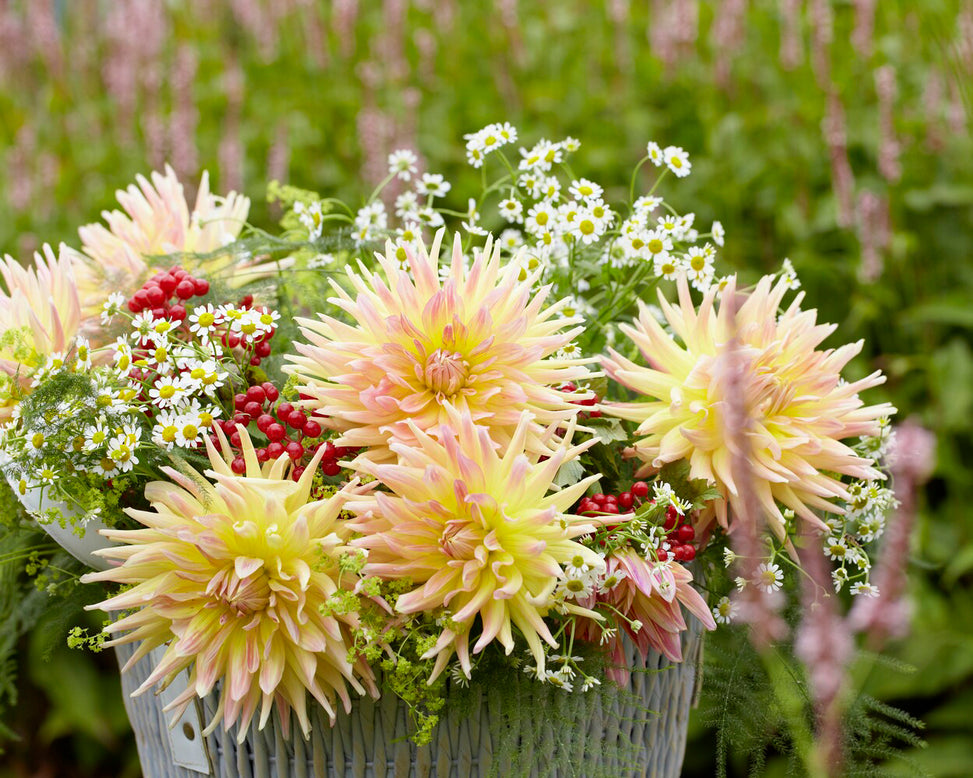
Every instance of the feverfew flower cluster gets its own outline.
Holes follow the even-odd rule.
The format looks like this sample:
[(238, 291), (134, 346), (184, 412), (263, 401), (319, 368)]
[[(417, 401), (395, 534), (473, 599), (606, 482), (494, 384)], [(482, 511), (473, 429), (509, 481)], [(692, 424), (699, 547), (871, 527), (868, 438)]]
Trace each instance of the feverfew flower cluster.
[[(174, 267), (151, 278), (128, 300), (114, 292), (103, 304), (99, 320), (107, 328), (124, 324), (113, 343), (94, 349), (86, 337), (78, 336), (68, 351), (53, 353), (34, 375), (34, 387), (53, 386), (58, 376), (73, 376), (84, 381), (52, 409), (32, 413), (5, 429), (4, 449), (16, 459), (25, 455), (33, 467), (22, 469), (22, 489), (56, 485), (56, 474), (65, 474), (64, 453), (70, 454), (70, 471), (107, 481), (140, 471), (139, 467), (158, 461), (163, 452), (200, 450), (215, 423), (233, 423), (232, 384), (242, 385), (246, 373), (270, 354), (270, 342), (280, 317), (276, 311), (254, 306), (249, 295), (238, 304), (213, 304), (208, 281), (192, 277), (184, 268)], [(67, 439), (69, 451), (62, 450)]]

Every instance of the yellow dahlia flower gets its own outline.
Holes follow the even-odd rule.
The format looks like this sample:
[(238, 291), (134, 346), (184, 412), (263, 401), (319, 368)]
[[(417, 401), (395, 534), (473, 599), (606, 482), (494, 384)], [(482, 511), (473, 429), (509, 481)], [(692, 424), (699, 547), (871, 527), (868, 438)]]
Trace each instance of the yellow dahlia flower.
[(552, 387), (588, 376), (583, 360), (552, 357), (582, 331), (581, 326), (564, 332), (565, 326), (580, 323), (582, 319), (558, 316), (567, 299), (544, 309), (550, 287), (532, 293), (537, 274), (520, 281), (517, 261), (501, 266), (499, 245), (475, 251), (471, 268), (466, 269), (459, 235), (455, 237), (450, 268), (444, 282), (438, 275), (441, 230), (428, 253), (423, 246), (406, 257), (411, 273), (400, 269), (392, 244), (379, 259), (382, 272), (348, 271), (355, 299), (333, 283), (338, 297), (331, 300), (354, 320), (353, 326), (322, 314), (319, 321), (299, 319), (307, 343), (298, 343), (291, 370), (301, 379), (300, 392), (309, 398), (302, 404), (324, 425), (342, 433), (335, 445), (368, 449), (363, 455), (375, 461), (390, 461), (390, 433), (408, 442), (412, 427), (433, 431), (456, 411), (487, 428), (498, 445), (507, 447), (525, 409), (536, 417), (526, 432), (526, 451), (534, 457), (551, 452), (541, 439), (544, 425), (574, 417), (578, 410), (568, 394)]
[[(124, 670), (158, 646), (168, 644), (164, 657), (135, 694), (141, 694), (157, 683), (167, 684), (186, 667), (191, 670), (189, 687), (170, 704), (178, 717), (195, 696), (204, 697), (222, 680), (217, 712), (207, 731), (214, 729), (222, 717), (225, 730), (238, 721), (238, 738), (242, 740), (259, 706), (259, 728), (264, 726), (275, 703), (287, 728), (289, 711), (293, 710), (306, 737), (310, 733), (306, 691), (335, 719), (335, 698), (340, 698), (347, 712), (350, 708), (349, 685), (361, 695), (367, 689), (377, 696), (370, 670), (365, 662), (349, 663), (350, 628), (356, 624), (356, 616), (325, 616), (319, 608), (337, 589), (354, 587), (355, 577), (340, 572), (335, 556), (344, 548), (349, 532), (339, 514), (349, 494), (339, 493), (326, 500), (308, 501), (312, 478), (321, 458), (320, 451), (297, 482), (288, 477), (288, 458), (283, 457), (261, 468), (246, 430), (239, 426), (247, 468), (245, 476), (237, 476), (206, 438), (212, 470), (188, 476), (167, 468), (172, 482), (151, 482), (145, 489), (152, 511), (128, 510), (146, 528), (134, 530), (102, 530), (105, 537), (122, 544), (96, 553), (120, 562), (120, 566), (84, 577), (84, 581), (110, 581), (131, 587), (95, 607), (110, 611), (133, 611), (105, 629), (113, 633), (126, 633), (109, 644), (143, 641)], [(231, 449), (222, 436), (224, 452)]]
[[(573, 539), (594, 530), (591, 520), (564, 513), (599, 476), (592, 476), (562, 491), (547, 494), (560, 465), (590, 446), (594, 441), (570, 448), (562, 447), (545, 462), (533, 464), (524, 451), (533, 420), (523, 412), (504, 455), (498, 454), (487, 429), (475, 425), (471, 417), (453, 412), (452, 426), (441, 428), (437, 440), (412, 423), (409, 443), (394, 439), (390, 447), (399, 458), (399, 464), (362, 463), (360, 469), (382, 482), (390, 491), (352, 498), (346, 507), (357, 516), (350, 526), (363, 535), (352, 542), (370, 552), (364, 573), (391, 579), (407, 578), (420, 586), (398, 598), (397, 609), (404, 614), (446, 608), (449, 617), (437, 642), (423, 658), (437, 657), (433, 679), (443, 670), (455, 651), (467, 677), (471, 670), (469, 641), (477, 616), (482, 626), (472, 652), (477, 653), (497, 639), (509, 654), (514, 647), (513, 626), (521, 631), (541, 670), (545, 667), (542, 641), (558, 646), (543, 618), (554, 604), (555, 587), (564, 576), (561, 566), (580, 557), (592, 568), (602, 564), (599, 556)], [(568, 604), (565, 609), (599, 619), (593, 612)]]
[[(97, 223), (80, 227), (79, 233), (86, 256), (81, 257), (75, 268), (86, 314), (94, 317), (110, 292), (134, 293), (151, 274), (146, 257), (184, 252), (204, 254), (216, 251), (236, 239), (245, 223), (250, 207), (249, 199), (232, 191), (224, 199), (209, 193), (208, 172), (203, 172), (194, 210), (190, 212), (182, 186), (172, 168), (167, 165), (164, 175), (153, 171), (151, 181), (140, 175), (136, 184), (115, 193), (124, 211), (116, 210), (101, 213), (107, 226)], [(203, 259), (198, 266), (210, 278), (235, 260), (230, 254)]]
[[(880, 372), (846, 385), (839, 372), (861, 350), (862, 342), (820, 351), (816, 347), (836, 329), (836, 325), (816, 324), (816, 311), (801, 311), (801, 293), (783, 313), (778, 313), (789, 283), (764, 277), (740, 305), (733, 320), (727, 304), (714, 307), (718, 292), (715, 287), (705, 294), (698, 311), (694, 308), (685, 277), (678, 280), (679, 305), (671, 305), (660, 295), (660, 304), (675, 336), (667, 334), (643, 304), (634, 327), (623, 325), (621, 329), (635, 344), (652, 367), (643, 367), (613, 351), (602, 362), (608, 375), (649, 400), (635, 403), (604, 403), (605, 411), (638, 424), (635, 454), (646, 463), (639, 473), (645, 475), (669, 462), (688, 459), (693, 477), (713, 483), (725, 497), (717, 506), (717, 518), (727, 527), (727, 502), (735, 515), (740, 513), (740, 495), (731, 473), (731, 453), (724, 435), (723, 409), (726, 397), (726, 372), (721, 358), (734, 335), (739, 339), (745, 363), (744, 398), (750, 424), (751, 467), (757, 496), (776, 533), (783, 537), (784, 519), (779, 506), (784, 505), (815, 526), (825, 527), (811, 509), (840, 513), (832, 498), (850, 499), (838, 476), (872, 479), (884, 476), (840, 440), (878, 433), (878, 419), (895, 411), (888, 403), (865, 407), (858, 393), (885, 381)], [(737, 294), (733, 280), (722, 293), (724, 301)]]
[(81, 308), (72, 268), (71, 250), (63, 246), (57, 258), (49, 245), (44, 245), (43, 254), (35, 253), (34, 267), (25, 268), (7, 255), (0, 264), (0, 271), (7, 291), (0, 290), (0, 372), (6, 377), (0, 381), (0, 424), (9, 421), (16, 401), (30, 390), (30, 378), (51, 354), (67, 351), (78, 331), (81, 321)]

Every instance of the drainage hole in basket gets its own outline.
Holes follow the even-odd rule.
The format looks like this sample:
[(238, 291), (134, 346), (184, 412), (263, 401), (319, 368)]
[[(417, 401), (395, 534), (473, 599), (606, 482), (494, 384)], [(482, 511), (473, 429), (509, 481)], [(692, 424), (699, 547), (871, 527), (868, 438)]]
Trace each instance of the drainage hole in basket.
[(182, 729), (183, 733), (187, 740), (191, 741), (195, 740), (196, 733), (193, 727), (189, 722), (184, 722)]

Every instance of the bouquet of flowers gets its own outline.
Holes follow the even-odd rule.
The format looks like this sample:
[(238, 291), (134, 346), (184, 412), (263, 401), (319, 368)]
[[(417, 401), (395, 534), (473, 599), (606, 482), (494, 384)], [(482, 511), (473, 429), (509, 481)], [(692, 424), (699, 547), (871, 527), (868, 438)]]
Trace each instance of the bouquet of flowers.
[[(452, 186), (440, 175), (418, 172), (418, 155), (406, 149), (390, 154), (388, 176), (361, 207), (274, 182), (268, 196), (283, 212), (279, 235), (247, 225), (248, 199), (211, 194), (204, 174), (192, 211), (171, 169), (117, 193), (122, 208), (79, 230), (80, 248), (45, 246), (30, 268), (6, 258), (0, 306), (0, 450), (7, 479), (43, 525), (104, 536), (84, 581), (105, 585), (111, 644), (139, 643), (129, 666), (159, 648), (163, 653), (139, 691), (165, 686), (188, 671), (189, 682), (169, 707), (176, 715), (202, 697), (219, 696), (210, 728), (236, 726), (239, 739), (272, 719), (310, 735), (309, 700), (335, 721), (357, 696), (400, 695), (413, 714), (413, 740), (428, 743), (450, 691), (505, 674), (525, 674), (569, 697), (630, 679), (629, 647), (680, 663), (690, 622), (714, 630), (775, 595), (807, 549), (820, 549), (832, 562), (833, 589), (872, 598), (870, 550), (895, 499), (883, 483), (891, 406), (866, 404), (860, 395), (884, 380), (878, 373), (847, 383), (840, 373), (862, 344), (821, 347), (834, 330), (805, 308), (792, 265), (751, 285), (717, 269), (725, 232), (718, 221), (703, 232), (692, 213), (678, 213), (660, 195), (662, 181), (691, 174), (685, 151), (650, 143), (632, 178), (627, 202), (609, 205), (602, 184), (574, 174), (570, 160), (581, 144), (573, 138), (518, 149), (516, 128), (496, 123), (466, 137), (468, 163), (484, 172), (482, 191), (463, 208), (447, 207)], [(494, 236), (484, 229), (481, 212), (505, 227)], [(655, 181), (640, 193), (640, 173), (655, 169)]]

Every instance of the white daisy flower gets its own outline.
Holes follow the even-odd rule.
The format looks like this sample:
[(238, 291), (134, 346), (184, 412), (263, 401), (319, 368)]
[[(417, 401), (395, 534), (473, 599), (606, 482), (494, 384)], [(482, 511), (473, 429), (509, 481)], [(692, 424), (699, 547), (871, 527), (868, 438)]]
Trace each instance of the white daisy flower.
[(513, 198), (507, 198), (500, 201), (498, 205), (498, 209), (500, 216), (508, 222), (513, 223), (523, 223), (523, 206), (521, 202)]
[(110, 324), (115, 317), (122, 311), (126, 303), (125, 296), (118, 292), (115, 292), (110, 294), (106, 302), (103, 304), (101, 314), (101, 322), (104, 326)]
[(662, 165), (664, 160), (662, 149), (656, 142), (650, 141), (647, 145), (647, 155), (651, 163), (658, 167)]
[(445, 180), (441, 174), (433, 174), (425, 173), (417, 184), (416, 188), (419, 194), (435, 197), (443, 197), (451, 190), (451, 184)]
[(572, 181), (568, 191), (576, 198), (586, 201), (600, 199), (604, 191), (602, 187), (596, 183), (585, 178)]
[(405, 191), (396, 198), (394, 205), (396, 216), (404, 220), (408, 220), (409, 218), (413, 218), (421, 206), (421, 204), (415, 192), (411, 191)]
[(730, 624), (736, 615), (736, 604), (731, 601), (729, 597), (725, 596), (720, 599), (712, 610), (715, 621), (720, 624)]
[(780, 567), (775, 563), (762, 563), (758, 566), (755, 578), (752, 582), (761, 589), (768, 593), (776, 591), (781, 588), (783, 579), (783, 573)]
[(851, 585), (850, 592), (851, 590), (852, 595), (861, 596), (872, 598), (877, 598), (880, 594), (879, 588), (876, 586), (868, 582), (856, 582)]
[(663, 151), (663, 160), (670, 171), (680, 178), (688, 176), (691, 171), (691, 165), (688, 153), (679, 147), (673, 146), (668, 146)]
[(412, 150), (406, 149), (398, 149), (389, 154), (388, 159), (389, 174), (394, 175), (399, 179), (405, 181), (409, 181), (413, 175), (417, 173), (417, 167), (418, 157)]

